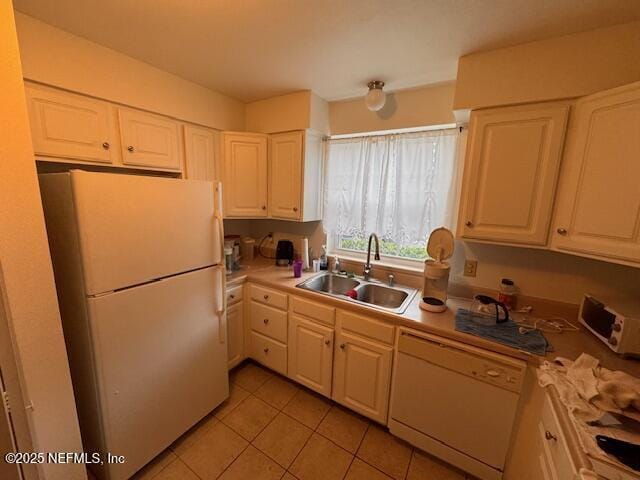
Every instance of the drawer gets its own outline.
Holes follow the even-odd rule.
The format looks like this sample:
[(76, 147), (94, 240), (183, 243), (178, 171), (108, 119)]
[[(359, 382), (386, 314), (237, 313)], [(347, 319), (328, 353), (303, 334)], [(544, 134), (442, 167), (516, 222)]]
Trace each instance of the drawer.
[(278, 291), (269, 288), (256, 285), (251, 285), (251, 298), (256, 301), (262, 303), (284, 310), (287, 310), (287, 295)]
[(226, 292), (226, 296), (227, 306), (238, 302), (242, 300), (243, 296), (243, 285), (238, 285), (233, 287), (227, 288)]
[(542, 415), (538, 427), (538, 433), (544, 453), (548, 460), (551, 468), (556, 474), (556, 478), (561, 479), (568, 479), (573, 478), (577, 471), (574, 465), (560, 424), (549, 397), (545, 394), (544, 402), (542, 410)]
[(287, 375), (287, 346), (283, 344), (254, 331), (251, 331), (251, 358), (261, 363), (267, 367), (283, 375)]
[(386, 323), (374, 320), (364, 316), (351, 313), (341, 310), (339, 310), (337, 314), (341, 329), (350, 331), (360, 335), (366, 337), (391, 345), (394, 343), (394, 326)]
[(314, 302), (297, 297), (292, 297), (292, 308), (293, 312), (330, 325), (335, 325), (335, 308), (330, 307)]
[(251, 329), (262, 334), (280, 341), (287, 344), (287, 313), (283, 311), (264, 305), (252, 300), (250, 308), (250, 323)]

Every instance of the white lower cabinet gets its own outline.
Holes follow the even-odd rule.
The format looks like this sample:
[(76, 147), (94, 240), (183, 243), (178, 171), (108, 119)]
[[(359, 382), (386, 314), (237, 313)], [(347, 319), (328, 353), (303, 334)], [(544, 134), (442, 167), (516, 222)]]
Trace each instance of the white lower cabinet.
[(296, 296), (289, 296), (274, 289), (251, 284), (249, 288), (247, 325), (250, 330), (249, 357), (307, 387), (379, 423), (386, 424), (388, 412), (395, 331), (395, 327), (386, 322), (375, 320), (367, 316), (336, 309), (326, 304)]
[(229, 306), (227, 309), (227, 327), (228, 349), (228, 368), (230, 369), (240, 363), (244, 358), (244, 316), (243, 312), (244, 306), (244, 302), (241, 301)]
[(386, 425), (387, 418), (393, 351), (392, 347), (374, 342), (350, 333), (339, 330), (336, 334), (336, 349), (334, 365), (333, 386), (333, 393), (332, 398), (339, 403), (363, 415)]
[(289, 351), (288, 372), (290, 378), (326, 396), (331, 397), (333, 358), (333, 341), (334, 333), (333, 329), (306, 319), (300, 315), (290, 314), (289, 325)]
[(283, 375), (287, 375), (287, 345), (254, 331), (251, 331), (251, 348), (250, 353), (252, 358), (267, 367)]

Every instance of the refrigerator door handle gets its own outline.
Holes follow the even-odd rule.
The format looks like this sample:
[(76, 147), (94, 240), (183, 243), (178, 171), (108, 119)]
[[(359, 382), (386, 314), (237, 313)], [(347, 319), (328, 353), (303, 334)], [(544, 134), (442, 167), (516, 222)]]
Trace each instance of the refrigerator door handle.
[(219, 243), (218, 247), (220, 250), (220, 263), (224, 265), (225, 264), (224, 241), (224, 235), (223, 214), (222, 203), (223, 199), (222, 190), (222, 183), (217, 181), (215, 189), (217, 196), (217, 205), (215, 210), (215, 214), (214, 218), (217, 224), (219, 239), (218, 238)]
[(218, 332), (219, 338), (219, 343), (225, 344), (227, 339), (226, 324), (226, 297), (225, 293), (226, 289), (226, 274), (224, 266), (219, 266), (215, 269), (220, 281), (215, 283), (218, 285), (215, 295), (216, 302), (215, 311), (218, 318), (219, 326)]

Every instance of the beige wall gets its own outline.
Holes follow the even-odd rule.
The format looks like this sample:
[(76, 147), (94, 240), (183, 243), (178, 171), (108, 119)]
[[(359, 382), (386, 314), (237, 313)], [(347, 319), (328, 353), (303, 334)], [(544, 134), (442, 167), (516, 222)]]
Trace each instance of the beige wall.
[(243, 130), (245, 125), (244, 112), (244, 103), (225, 96), (112, 50), (68, 33), (21, 13), (16, 13), (16, 19), (24, 76), (29, 79), (143, 109), (160, 113), (180, 119), (222, 130)]
[(312, 129), (322, 133), (328, 133), (329, 128), (328, 113), (328, 105), (325, 101), (309, 90), (305, 90), (267, 99), (257, 101), (246, 104), (246, 130), (251, 132), (272, 133), (296, 130)]
[[(493, 289), (498, 289), (501, 278), (511, 278), (525, 295), (576, 304), (580, 301), (584, 293), (590, 293), (608, 298), (637, 298), (640, 291), (640, 269), (550, 251), (457, 241), (454, 256), (451, 261), (451, 281), (460, 284)], [(462, 276), (465, 258), (478, 260), (477, 277), (471, 278)]]
[[(19, 357), (16, 362), (20, 370), (24, 400), (33, 404), (33, 409), (26, 409), (35, 451), (50, 452), (70, 452), (82, 450), (74, 399), (59, 313), (30, 136), (11, 0), (0, 0), (0, 96), (0, 232), (0, 259), (8, 313), (9, 330), (13, 336), (14, 348)], [(45, 464), (40, 466), (43, 477), (48, 479), (73, 480), (86, 478), (84, 466), (77, 464), (57, 465)], [(18, 403), (11, 408), (24, 408)]]
[(626, 24), (539, 41), (496, 50), (467, 55), (459, 59), (454, 105), (454, 109), (472, 109), (484, 107), (581, 96), (640, 80), (640, 21)]
[(452, 111), (455, 83), (448, 83), (420, 88), (387, 93), (387, 99), (384, 107), (379, 112), (372, 112), (367, 109), (364, 103), (364, 97), (342, 101), (329, 102), (330, 131), (332, 135), (414, 127), (451, 123), (455, 121)]

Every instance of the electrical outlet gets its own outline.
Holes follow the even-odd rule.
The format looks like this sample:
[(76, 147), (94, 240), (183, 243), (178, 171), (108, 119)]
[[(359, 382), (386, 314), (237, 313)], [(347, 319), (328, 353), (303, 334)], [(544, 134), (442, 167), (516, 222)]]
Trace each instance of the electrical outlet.
[(464, 266), (464, 276), (471, 277), (476, 277), (477, 265), (477, 260), (466, 260)]

